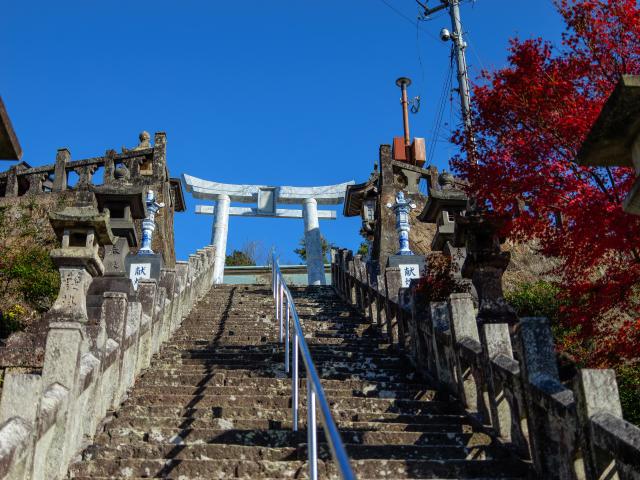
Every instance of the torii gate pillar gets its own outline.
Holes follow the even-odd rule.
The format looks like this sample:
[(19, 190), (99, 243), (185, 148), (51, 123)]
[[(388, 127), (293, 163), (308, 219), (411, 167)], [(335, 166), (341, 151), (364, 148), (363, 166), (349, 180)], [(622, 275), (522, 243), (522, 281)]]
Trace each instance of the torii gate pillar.
[(308, 274), (308, 283), (311, 285), (326, 285), (326, 280), (324, 270), (324, 260), (322, 252), (322, 248), (317, 206), (317, 201), (313, 198), (308, 198), (304, 200), (303, 213), (305, 232), (305, 244)]
[(212, 238), (212, 243), (215, 249), (215, 255), (213, 281), (215, 285), (222, 283), (224, 274), (224, 268), (226, 257), (226, 248), (228, 232), (230, 197), (225, 194), (219, 195), (215, 210), (215, 221), (213, 225)]

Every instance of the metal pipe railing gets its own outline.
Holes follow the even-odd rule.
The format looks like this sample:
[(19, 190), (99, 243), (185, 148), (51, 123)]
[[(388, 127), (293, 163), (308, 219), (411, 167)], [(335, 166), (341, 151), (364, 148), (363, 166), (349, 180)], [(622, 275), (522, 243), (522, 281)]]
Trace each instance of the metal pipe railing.
[[(307, 402), (307, 446), (308, 452), (309, 474), (311, 480), (318, 480), (317, 425), (317, 407), (319, 407), (321, 423), (334, 460), (341, 478), (347, 480), (355, 480), (355, 476), (352, 470), (347, 453), (334, 420), (308, 346), (305, 340), (297, 311), (291, 292), (287, 286), (274, 254), (272, 260), (272, 286), (275, 305), (276, 317), (279, 327), (279, 334), (280, 342), (285, 344), (285, 370), (288, 374), (292, 365), (292, 389), (293, 431), (298, 431), (299, 389), (299, 356), (303, 360), (306, 372)], [(290, 360), (291, 349), (293, 353)]]

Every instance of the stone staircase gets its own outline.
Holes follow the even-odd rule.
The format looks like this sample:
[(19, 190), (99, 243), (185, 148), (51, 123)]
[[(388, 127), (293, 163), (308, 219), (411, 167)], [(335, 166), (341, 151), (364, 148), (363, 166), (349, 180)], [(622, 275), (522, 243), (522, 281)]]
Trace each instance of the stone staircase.
[[(303, 423), (298, 434), (291, 431), (290, 381), (283, 372), (283, 353), (277, 339), (272, 293), (268, 286), (214, 286), (195, 308), (171, 340), (152, 361), (152, 365), (136, 383), (127, 401), (107, 419), (103, 430), (70, 469), (69, 477), (78, 479), (162, 477), (183, 480), (225, 478), (307, 478), (306, 435)], [(420, 381), (408, 362), (395, 353), (380, 333), (335, 295), (330, 286), (292, 289), (308, 343), (358, 479), (445, 478), (485, 479), (528, 478), (529, 468), (485, 434), (451, 400)], [(325, 443), (321, 443), (319, 472), (321, 478), (339, 478)], [(304, 379), (302, 370), (300, 393), (304, 404)], [(299, 414), (303, 422), (307, 415), (303, 407)]]

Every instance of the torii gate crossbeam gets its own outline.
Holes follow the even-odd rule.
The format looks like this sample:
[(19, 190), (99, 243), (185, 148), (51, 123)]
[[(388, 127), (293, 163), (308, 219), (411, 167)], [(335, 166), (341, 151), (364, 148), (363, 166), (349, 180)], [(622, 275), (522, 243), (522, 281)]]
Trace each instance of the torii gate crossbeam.
[[(229, 216), (285, 218), (300, 218), (304, 219), (305, 245), (307, 260), (308, 284), (313, 285), (325, 284), (324, 265), (319, 224), (319, 219), (336, 220), (336, 211), (317, 210), (317, 205), (337, 205), (343, 202), (347, 186), (353, 184), (353, 181), (330, 186), (311, 187), (271, 186), (228, 184), (210, 181), (183, 174), (183, 180), (187, 189), (195, 198), (217, 202), (215, 206), (203, 205), (196, 206), (196, 214), (215, 215), (212, 236), (212, 241), (216, 250), (216, 259), (214, 267), (214, 283), (222, 283), (223, 280)], [(277, 204), (302, 204), (302, 209), (278, 209)], [(242, 203), (254, 203), (257, 207), (230, 207), (232, 201)]]

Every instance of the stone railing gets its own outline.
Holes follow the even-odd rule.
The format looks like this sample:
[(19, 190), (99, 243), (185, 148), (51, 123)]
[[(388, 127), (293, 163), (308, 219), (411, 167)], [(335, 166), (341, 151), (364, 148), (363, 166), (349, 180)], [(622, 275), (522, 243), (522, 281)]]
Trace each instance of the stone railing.
[[(125, 149), (119, 154), (109, 149), (104, 156), (78, 160), (71, 160), (70, 150), (63, 148), (58, 150), (55, 163), (33, 168), (20, 163), (0, 173), (0, 197), (12, 197), (53, 192), (63, 192), (70, 188), (78, 190), (88, 189), (94, 182), (94, 177), (102, 177), (102, 184), (109, 184), (114, 181), (119, 171), (127, 175), (135, 183), (143, 184), (165, 179), (166, 175), (166, 136), (163, 132), (156, 133), (154, 146), (150, 146), (148, 134), (144, 132), (140, 136), (141, 144), (130, 150)], [(77, 181), (69, 177), (76, 175)], [(75, 184), (71, 188), (70, 183)]]
[[(159, 279), (141, 280), (134, 294), (105, 291), (99, 311), (93, 316), (86, 313), (86, 294), (88, 287), (82, 288), (82, 271), (97, 276), (93, 268), (86, 268), (91, 253), (84, 250), (69, 262), (70, 255), (66, 253), (67, 267), (61, 268), (62, 286), (60, 296), (50, 311), (51, 317), (46, 344), (44, 365), (41, 372), (27, 373), (9, 370), (5, 374), (0, 407), (0, 479), (54, 479), (64, 477), (71, 459), (93, 436), (108, 410), (116, 409), (125, 398), (140, 371), (148, 367), (152, 356), (179, 326), (194, 305), (212, 285), (214, 249), (209, 246), (190, 256), (188, 262), (176, 262), (175, 268), (161, 270)], [(87, 242), (88, 247), (94, 240), (94, 233), (90, 230)], [(85, 259), (84, 268), (72, 266), (80, 263), (80, 259)]]
[[(474, 307), (474, 298), (468, 293), (451, 294), (447, 301), (425, 303), (420, 301), (414, 279), (410, 288), (401, 288), (400, 268), (388, 268), (379, 274), (373, 273), (359, 255), (354, 256), (350, 250), (332, 250), (332, 284), (340, 296), (355, 306), (388, 335), (390, 339), (415, 365), (420, 374), (434, 381), (455, 397), (474, 418), (523, 459), (531, 460), (538, 478), (561, 479), (640, 479), (640, 429), (623, 419), (614, 371), (581, 369), (570, 379), (561, 381), (550, 325), (546, 318), (517, 318), (491, 282), (500, 279), (502, 266), (496, 267), (496, 256), (484, 255), (466, 255), (477, 260), (473, 277), (478, 296), (478, 308)], [(481, 274), (487, 274), (485, 288), (478, 288)], [(466, 243), (470, 248), (483, 242)], [(464, 271), (473, 270), (466, 261)]]

